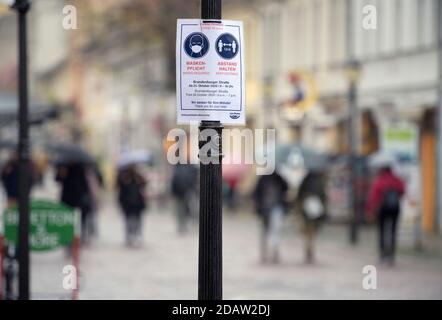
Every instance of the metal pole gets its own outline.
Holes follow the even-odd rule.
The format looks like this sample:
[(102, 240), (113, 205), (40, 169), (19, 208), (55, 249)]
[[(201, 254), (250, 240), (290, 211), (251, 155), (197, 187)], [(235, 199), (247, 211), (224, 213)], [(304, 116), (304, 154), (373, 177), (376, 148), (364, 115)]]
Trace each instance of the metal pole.
[(436, 126), (437, 134), (436, 141), (437, 149), (436, 168), (437, 172), (436, 179), (436, 199), (435, 226), (435, 232), (437, 233), (441, 232), (442, 224), (442, 3), (439, 1), (437, 1), (437, 24), (438, 32), (437, 30), (438, 56), (438, 65), (439, 63), (438, 75), (439, 79), (438, 88), (439, 101), (438, 106), (436, 121), (437, 121)]
[[(222, 166), (221, 162), (222, 154), (222, 140), (221, 140), (223, 125), (218, 121), (202, 121), (199, 127), (200, 137), (202, 131), (206, 129), (211, 129), (216, 131), (217, 135), (212, 143), (212, 156), (218, 157), (218, 163), (200, 164), (200, 177), (199, 244), (198, 289), (198, 300), (222, 300), (222, 200), (221, 196), (222, 186)], [(221, 0), (201, 0), (201, 19), (212, 20), (217, 20), (221, 19)], [(200, 141), (200, 149), (206, 141)]]
[(19, 215), (19, 233), (18, 250), (19, 272), (19, 300), (29, 300), (30, 296), (29, 279), (29, 198), (30, 183), (29, 180), (30, 176), (29, 172), (30, 162), (29, 148), (28, 97), (27, 60), (27, 28), (26, 17), (30, 7), (30, 3), (26, 0), (17, 0), (14, 6), (18, 14), (18, 31), (19, 53), (19, 140), (18, 147), (19, 169), (19, 197), (18, 201)]
[(357, 155), (357, 122), (358, 116), (356, 96), (357, 89), (355, 81), (351, 81), (350, 84), (348, 96), (349, 110), (349, 132), (348, 136), (349, 142), (349, 150), (350, 172), (350, 193), (349, 191), (350, 201), (351, 220), (350, 227), (350, 240), (351, 244), (356, 244), (358, 241), (358, 235), (359, 219), (358, 204), (357, 181)]
[(357, 81), (354, 77), (354, 69), (359, 67), (354, 57), (354, 32), (353, 17), (354, 13), (353, 0), (347, 0), (346, 7), (346, 35), (348, 66), (349, 72), (352, 73), (349, 77), (350, 79), (348, 95), (348, 108), (349, 112), (348, 125), (349, 167), (350, 171), (349, 199), (350, 209), (350, 222), (349, 239), (351, 244), (356, 244), (358, 241), (358, 232), (359, 218), (357, 204), (357, 191), (356, 193), (357, 175), (356, 160), (358, 137), (357, 122), (358, 118), (357, 101)]

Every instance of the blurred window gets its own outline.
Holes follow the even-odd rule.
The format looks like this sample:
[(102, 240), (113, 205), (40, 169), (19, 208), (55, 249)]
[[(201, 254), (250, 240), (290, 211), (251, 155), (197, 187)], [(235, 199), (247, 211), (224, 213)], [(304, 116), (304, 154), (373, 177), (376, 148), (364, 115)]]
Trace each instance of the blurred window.
[(279, 54), (280, 40), (280, 30), (279, 26), (280, 22), (280, 13), (276, 10), (270, 10), (265, 16), (265, 29), (263, 42), (265, 62), (264, 69), (266, 75), (273, 75), (278, 72), (279, 67), (278, 63), (280, 59)]
[(380, 41), (380, 51), (381, 55), (386, 55), (392, 53), (395, 49), (395, 17), (396, 19), (395, 10), (395, 5), (394, 1), (380, 1), (378, 11), (378, 29)]
[(419, 12), (418, 7), (418, 0), (407, 0), (403, 2), (403, 30), (402, 34), (403, 40), (403, 48), (406, 50), (415, 50), (418, 46), (418, 16)]
[(435, 45), (437, 36), (437, 12), (436, 8), (438, 0), (418, 0), (418, 45), (421, 47), (427, 48)]
[(365, 0), (354, 0), (350, 5), (352, 6), (351, 11), (352, 9), (352, 29), (353, 35), (352, 37), (354, 49), (354, 55), (358, 58), (365, 58), (369, 55), (368, 48), (368, 44), (367, 40), (368, 38), (369, 32), (368, 32), (362, 28), (362, 21), (364, 16), (362, 11), (365, 4)]
[(332, 7), (330, 11), (332, 15), (330, 21), (331, 26), (329, 30), (330, 52), (330, 57), (329, 61), (333, 64), (338, 64), (342, 63), (346, 60), (345, 43), (345, 4), (346, 6), (345, 0), (332, 0)]
[(394, 19), (395, 27), (395, 51), (400, 51), (401, 47), (401, 43), (403, 30), (402, 26), (403, 24), (403, 13), (402, 15), (403, 9), (403, 0), (394, 0), (395, 2), (395, 21)]
[(324, 5), (323, 1), (319, 0), (315, 0), (313, 3), (313, 56), (314, 54), (313, 68), (320, 68), (321, 62), (324, 52), (326, 49), (324, 44), (322, 34), (323, 36), (323, 28), (324, 22), (323, 15)]

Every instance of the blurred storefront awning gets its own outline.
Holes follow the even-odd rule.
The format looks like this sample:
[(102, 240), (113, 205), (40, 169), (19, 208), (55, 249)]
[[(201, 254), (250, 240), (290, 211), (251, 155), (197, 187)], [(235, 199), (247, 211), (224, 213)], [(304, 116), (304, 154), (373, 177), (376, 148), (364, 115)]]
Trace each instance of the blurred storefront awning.
[[(18, 119), (18, 97), (14, 95), (8, 94), (4, 94), (0, 93), (0, 125), (3, 126), (14, 124)], [(32, 125), (36, 125), (41, 124), (48, 120), (56, 118), (58, 114), (57, 109), (54, 105), (52, 105), (31, 101), (30, 100), (29, 107), (29, 123)]]

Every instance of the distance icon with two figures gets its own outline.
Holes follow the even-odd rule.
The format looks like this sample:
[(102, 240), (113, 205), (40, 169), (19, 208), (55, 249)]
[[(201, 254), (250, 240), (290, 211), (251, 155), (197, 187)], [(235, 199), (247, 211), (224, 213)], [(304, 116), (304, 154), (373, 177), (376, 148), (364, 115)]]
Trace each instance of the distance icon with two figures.
[(232, 34), (226, 33), (218, 37), (217, 41), (216, 42), (217, 48), (217, 52), (219, 56), (225, 59), (233, 59), (237, 54), (239, 50), (239, 45), (238, 41)]

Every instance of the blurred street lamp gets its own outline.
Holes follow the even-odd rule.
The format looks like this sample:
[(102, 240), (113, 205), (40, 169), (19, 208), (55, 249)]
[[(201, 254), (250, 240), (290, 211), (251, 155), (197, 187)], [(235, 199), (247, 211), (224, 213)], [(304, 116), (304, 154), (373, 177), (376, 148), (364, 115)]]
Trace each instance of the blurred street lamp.
[(359, 80), (361, 76), (362, 72), (360, 63), (356, 60), (353, 60), (348, 63), (348, 64), (345, 71), (346, 72), (346, 76), (350, 84), (351, 83), (356, 84)]
[(29, 143), (28, 103), (27, 37), (27, 25), (26, 17), (30, 7), (30, 0), (0, 0), (1, 3), (6, 5), (17, 12), (18, 20), (18, 54), (19, 68), (18, 75), (19, 81), (18, 85), (19, 107), (19, 139), (18, 148), (19, 170), (19, 197), (18, 201), (19, 217), (19, 228), (18, 251), (19, 273), (19, 300), (29, 300), (29, 224), (29, 195), (30, 177), (29, 170), (30, 166)]
[(7, 10), (5, 9), (12, 8), (14, 6), (15, 2), (15, 0), (0, 0), (0, 8), (3, 10)]
[(356, 60), (351, 60), (346, 67), (345, 73), (349, 83), (348, 98), (349, 113), (348, 122), (348, 145), (350, 177), (349, 193), (350, 217), (350, 240), (351, 244), (356, 244), (358, 241), (358, 231), (360, 216), (358, 205), (358, 191), (357, 185), (358, 175), (357, 171), (358, 135), (358, 119), (357, 96), (357, 88), (361, 73), (361, 68), (360, 63)]

